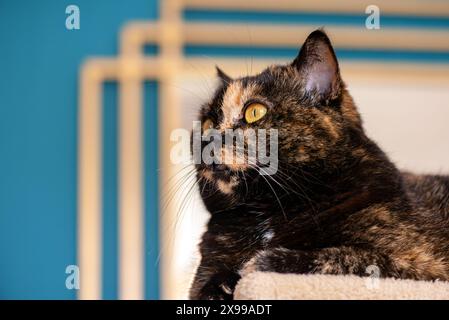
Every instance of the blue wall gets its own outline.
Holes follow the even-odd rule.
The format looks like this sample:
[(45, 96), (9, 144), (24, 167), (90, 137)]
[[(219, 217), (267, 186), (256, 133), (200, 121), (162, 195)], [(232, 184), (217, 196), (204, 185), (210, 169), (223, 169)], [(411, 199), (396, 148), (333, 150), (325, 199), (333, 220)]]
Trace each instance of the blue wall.
[[(104, 0), (46, 1), (0, 0), (0, 7), (0, 298), (46, 298), (67, 299), (76, 298), (76, 292), (65, 288), (65, 269), (67, 265), (76, 264), (76, 248), (77, 110), (78, 76), (79, 66), (85, 57), (95, 55), (115, 55), (117, 51), (118, 32), (123, 23), (132, 19), (155, 19), (157, 15), (157, 0), (108, 1)], [(116, 204), (106, 200), (108, 204), (105, 208), (105, 238), (108, 249), (105, 258), (110, 262), (105, 269), (105, 277), (112, 280), (105, 285), (104, 292), (105, 297), (116, 298), (115, 261), (116, 235), (112, 235), (114, 231)], [(81, 14), (81, 29), (70, 31), (65, 28), (65, 7), (70, 4), (78, 4)], [(116, 133), (114, 110), (112, 99), (107, 96), (115, 94), (113, 85), (106, 85), (105, 118), (112, 139)], [(114, 197), (115, 180), (112, 168), (116, 165), (114, 158), (115, 148), (111, 142), (105, 145), (107, 155), (112, 155), (105, 169), (111, 174), (106, 182), (111, 183), (105, 197)], [(147, 170), (155, 176), (156, 169), (156, 139), (152, 140), (146, 163), (154, 167)], [(154, 277), (147, 280), (146, 298), (157, 298), (157, 284)], [(156, 101), (148, 101), (153, 113), (148, 116), (149, 121), (155, 121)], [(150, 202), (146, 205), (148, 213), (154, 215), (156, 206)], [(150, 247), (148, 256), (153, 257), (155, 249)], [(150, 139), (155, 139), (155, 131), (149, 133)], [(149, 268), (155, 270), (154, 263), (149, 263)], [(155, 93), (155, 85), (147, 87)], [(158, 194), (153, 190), (152, 201)]]

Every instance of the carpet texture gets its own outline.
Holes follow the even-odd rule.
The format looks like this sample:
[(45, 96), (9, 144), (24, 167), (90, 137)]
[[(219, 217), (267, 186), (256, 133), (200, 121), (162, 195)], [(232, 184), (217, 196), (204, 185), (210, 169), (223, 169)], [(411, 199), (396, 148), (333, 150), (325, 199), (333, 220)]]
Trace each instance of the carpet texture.
[(341, 299), (350, 300), (385, 300), (408, 299), (414, 300), (429, 299), (440, 299), (449, 300), (449, 282), (435, 281), (436, 282), (391, 279), (365, 278), (354, 276), (314, 275), (305, 275), (283, 274), (264, 272), (252, 272), (244, 276), (238, 283), (233, 297), (238, 300), (276, 299), (295, 300), (337, 300)]

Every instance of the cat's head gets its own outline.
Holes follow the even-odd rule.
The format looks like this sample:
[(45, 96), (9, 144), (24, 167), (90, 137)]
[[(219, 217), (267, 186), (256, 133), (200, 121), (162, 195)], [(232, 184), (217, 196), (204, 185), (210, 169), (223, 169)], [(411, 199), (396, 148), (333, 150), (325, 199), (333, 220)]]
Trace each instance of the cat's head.
[[(272, 177), (279, 181), (287, 178), (296, 169), (325, 161), (331, 157), (336, 147), (343, 148), (341, 142), (345, 140), (348, 128), (359, 130), (361, 126), (360, 118), (341, 78), (338, 63), (330, 41), (323, 31), (317, 30), (310, 34), (304, 43), (297, 57), (289, 65), (273, 65), (256, 75), (234, 79), (217, 68), (220, 85), (212, 99), (201, 108), (200, 117), (204, 134), (211, 128), (225, 136), (225, 129), (241, 129), (245, 136), (248, 130), (277, 129), (277, 169)], [(243, 161), (236, 161), (235, 156), (232, 162), (225, 162), (226, 155), (235, 151), (224, 143), (219, 152), (223, 156), (221, 164), (209, 164), (202, 162), (197, 165), (198, 176), (206, 185), (206, 189), (226, 195), (234, 196), (252, 183), (262, 183), (255, 177), (263, 172), (255, 169), (261, 166), (257, 160), (249, 163), (247, 151), (243, 155)], [(244, 148), (248, 148), (247, 140)], [(267, 137), (267, 144), (271, 143)]]

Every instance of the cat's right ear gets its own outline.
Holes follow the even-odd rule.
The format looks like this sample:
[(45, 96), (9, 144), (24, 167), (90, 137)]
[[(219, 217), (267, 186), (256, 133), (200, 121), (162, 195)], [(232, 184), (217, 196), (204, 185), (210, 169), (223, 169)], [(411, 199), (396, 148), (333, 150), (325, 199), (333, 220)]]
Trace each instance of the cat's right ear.
[(229, 76), (217, 66), (216, 65), (216, 69), (217, 75), (221, 81), (225, 84), (230, 84), (228, 83), (232, 82), (232, 78)]
[(298, 55), (292, 64), (298, 71), (304, 83), (305, 90), (311, 99), (319, 103), (326, 103), (338, 97), (341, 92), (342, 86), (342, 81), (340, 75), (338, 63), (337, 59), (330, 41), (326, 34), (321, 30), (316, 30), (309, 35), (302, 47)]

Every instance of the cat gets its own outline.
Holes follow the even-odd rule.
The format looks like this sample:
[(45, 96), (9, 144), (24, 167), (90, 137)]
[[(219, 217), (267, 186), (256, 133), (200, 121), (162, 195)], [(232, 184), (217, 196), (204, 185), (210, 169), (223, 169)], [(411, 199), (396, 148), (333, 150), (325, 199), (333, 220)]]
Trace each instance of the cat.
[[(449, 176), (418, 175), (400, 172), (379, 147), (366, 136), (359, 113), (340, 75), (338, 62), (330, 41), (323, 29), (310, 33), (292, 64), (271, 66), (257, 75), (233, 79), (218, 68), (219, 86), (211, 100), (202, 106), (199, 119), (205, 126), (204, 130), (214, 128), (223, 132), (224, 128), (278, 129), (278, 171), (272, 175), (261, 175), (257, 165), (241, 164), (196, 164), (197, 178), (202, 199), (211, 216), (200, 244), (201, 261), (190, 289), (190, 299), (232, 299), (235, 286), (241, 276), (256, 271), (302, 274), (351, 274), (365, 276), (368, 266), (378, 266), (381, 277), (423, 280), (449, 280)], [(255, 118), (247, 119), (248, 107)]]

